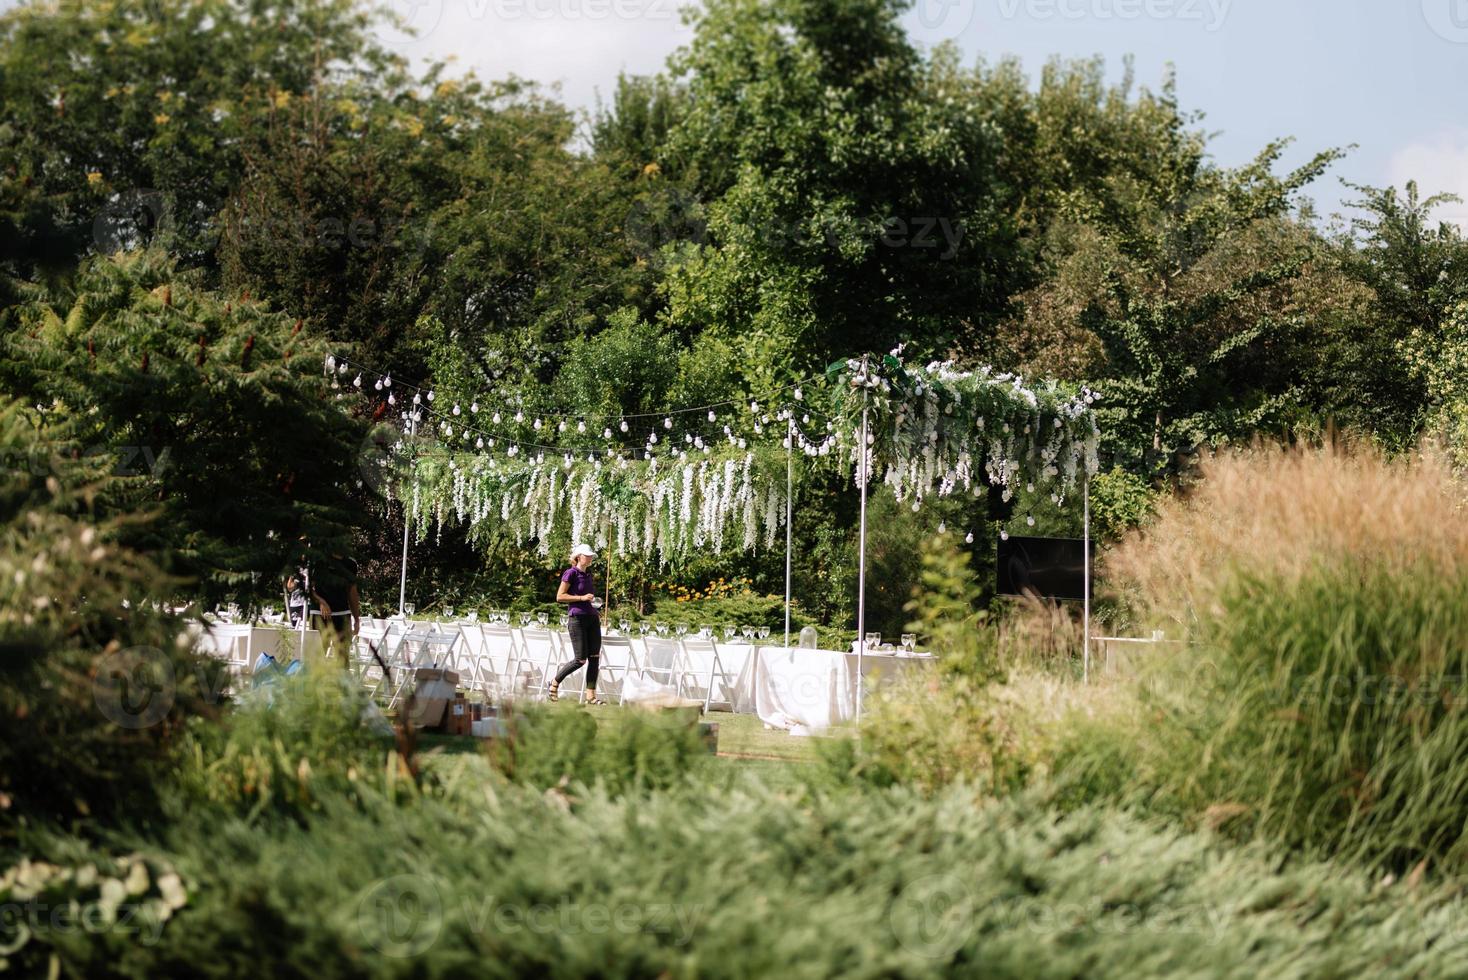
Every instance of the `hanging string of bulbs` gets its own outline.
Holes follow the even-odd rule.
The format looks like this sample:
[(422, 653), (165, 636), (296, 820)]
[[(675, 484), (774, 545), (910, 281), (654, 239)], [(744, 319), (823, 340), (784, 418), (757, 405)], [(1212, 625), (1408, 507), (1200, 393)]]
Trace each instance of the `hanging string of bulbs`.
[[(730, 400), (656, 413), (623, 413), (592, 415), (553, 412), (527, 413), (522, 406), (472, 397), (467, 408), (458, 398), (445, 406), (432, 387), (406, 382), (358, 360), (333, 353), (326, 358), (325, 369), (338, 390), (354, 390), (394, 410), (404, 426), (416, 431), (426, 417), (446, 445), (457, 439), (467, 452), (500, 453), (509, 458), (531, 454), (600, 459), (647, 459), (660, 452), (681, 459), (691, 452), (710, 453), (716, 444), (745, 449), (756, 436), (781, 434), (781, 445), (812, 457), (829, 455), (842, 441), (837, 419), (805, 403), (804, 388), (815, 381), (809, 377), (777, 388), (775, 394), (789, 394), (792, 399), (771, 410), (756, 401)], [(575, 445), (564, 444), (559, 438), (573, 432), (583, 438)], [(586, 445), (599, 435), (601, 446)]]

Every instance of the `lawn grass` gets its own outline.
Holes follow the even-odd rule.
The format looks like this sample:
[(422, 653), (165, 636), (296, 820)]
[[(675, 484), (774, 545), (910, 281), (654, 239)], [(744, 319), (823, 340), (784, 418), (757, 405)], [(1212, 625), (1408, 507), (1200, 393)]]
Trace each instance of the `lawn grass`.
[[(789, 767), (815, 763), (822, 738), (850, 737), (846, 731), (823, 737), (795, 737), (782, 730), (767, 728), (757, 715), (711, 712), (702, 716), (702, 722), (718, 725), (717, 751), (720, 767), (759, 774), (769, 785), (781, 785), (799, 778)], [(421, 731), (418, 738), (419, 749), (429, 759), (478, 753), (486, 744), (479, 738)], [(634, 709), (617, 705), (578, 708), (591, 713), (602, 726), (612, 723), (623, 713)]]

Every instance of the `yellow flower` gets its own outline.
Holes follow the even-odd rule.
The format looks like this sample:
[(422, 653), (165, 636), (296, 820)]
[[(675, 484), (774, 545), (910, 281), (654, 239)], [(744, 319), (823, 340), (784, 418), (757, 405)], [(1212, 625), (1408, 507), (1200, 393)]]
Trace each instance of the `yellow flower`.
[(154, 118), (155, 124), (161, 126), (165, 125), (169, 122), (171, 117), (166, 113), (157, 113)]
[(417, 138), (422, 134), (424, 126), (421, 120), (414, 118), (410, 118), (405, 122), (405, 126), (410, 136)]
[(96, 171), (87, 172), (87, 180), (89, 185), (94, 187), (101, 185), (103, 178), (101, 173)]
[(660, 166), (655, 162), (650, 162), (644, 166), (642, 172), (643, 176), (650, 177), (657, 177), (660, 173)]
[(450, 80), (445, 80), (439, 84), (435, 90), (435, 97), (444, 97), (455, 93), (459, 90), (459, 85), (456, 81)]
[(272, 97), (274, 107), (282, 109), (288, 106), (291, 100), (291, 94), (287, 91), (276, 91)]

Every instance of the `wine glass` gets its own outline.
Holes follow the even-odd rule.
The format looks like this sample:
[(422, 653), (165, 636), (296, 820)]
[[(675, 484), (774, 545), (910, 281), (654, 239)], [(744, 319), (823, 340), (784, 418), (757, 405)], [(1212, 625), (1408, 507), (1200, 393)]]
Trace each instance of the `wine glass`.
[(916, 634), (912, 633), (903, 633), (901, 636), (901, 644), (904, 650), (910, 655), (915, 651)]
[(699, 627), (698, 636), (705, 639), (709, 639), (712, 638), (715, 632), (715, 627), (710, 624), (704, 624)]
[(520, 614), (520, 619), (522, 628), (528, 628), (533, 618), (532, 614), (527, 611), (522, 611)]
[(452, 621), (454, 617), (454, 606), (444, 606), (444, 615), (446, 619)]
[(881, 634), (878, 632), (868, 632), (866, 635), (866, 650), (871, 651), (875, 650), (881, 645)]
[(676, 636), (680, 639), (686, 636), (689, 631), (688, 623), (680, 622), (674, 625), (674, 629)]
[(404, 612), (407, 617), (412, 617), (416, 611), (416, 604), (408, 602), (403, 605)]
[(540, 627), (544, 628), (548, 625), (549, 619), (549, 614), (545, 611), (540, 611), (535, 614), (536, 621)]
[(746, 644), (750, 644), (754, 637), (756, 631), (754, 627), (746, 625), (740, 627), (740, 632), (744, 639)]
[(637, 623), (636, 627), (640, 635), (645, 638), (651, 630), (651, 626), (646, 620), (642, 620)]
[(623, 617), (619, 619), (617, 624), (619, 633), (623, 635), (628, 635), (630, 630), (630, 622), (627, 618)]
[(661, 621), (656, 621), (654, 624), (654, 628), (658, 635), (664, 637), (669, 633), (669, 625)]
[(477, 624), (479, 617), (479, 613), (477, 609), (471, 609), (466, 612), (465, 617), (466, 621), (471, 624)]
[(770, 628), (767, 626), (760, 626), (757, 631), (758, 638), (762, 641), (768, 639), (770, 632)]
[(737, 627), (733, 624), (725, 624), (723, 627), (723, 635), (726, 643), (731, 642), (736, 633)]
[(570, 616), (569, 612), (563, 612), (560, 617), (560, 621), (562, 629), (569, 629)]

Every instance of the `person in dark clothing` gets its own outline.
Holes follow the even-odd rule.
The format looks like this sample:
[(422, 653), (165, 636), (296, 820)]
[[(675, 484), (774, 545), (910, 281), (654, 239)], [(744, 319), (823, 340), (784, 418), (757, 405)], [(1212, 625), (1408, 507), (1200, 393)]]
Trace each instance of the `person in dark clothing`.
[(322, 630), (323, 656), (339, 655), (344, 666), (350, 669), (352, 658), (352, 639), (360, 629), (360, 604), (357, 585), (358, 565), (352, 558), (333, 553), (328, 560), (311, 569), (310, 586), (319, 610), (315, 618), (317, 628)]
[(587, 544), (577, 544), (571, 552), (571, 566), (563, 573), (555, 601), (570, 605), (568, 627), (575, 659), (561, 666), (550, 686), (548, 700), (558, 700), (560, 683), (582, 666), (586, 666), (586, 679), (584, 703), (598, 705), (606, 703), (596, 695), (601, 639), (600, 626), (595, 594), (594, 581), (589, 569), (596, 556), (594, 551)]

